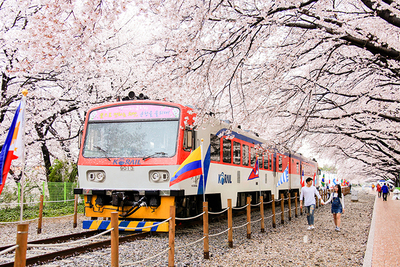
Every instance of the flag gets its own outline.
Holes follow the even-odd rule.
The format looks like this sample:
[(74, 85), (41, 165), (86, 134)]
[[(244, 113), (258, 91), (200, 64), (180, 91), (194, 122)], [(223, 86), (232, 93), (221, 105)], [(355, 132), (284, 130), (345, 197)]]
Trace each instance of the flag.
[(203, 174), (201, 160), (201, 146), (200, 146), (192, 152), (185, 160), (174, 174), (170, 181), (169, 187), (170, 186), (171, 186), (182, 181), (195, 176)]
[(258, 157), (257, 155), (255, 165), (250, 174), (248, 178), (248, 180), (252, 180), (258, 178), (259, 178), (259, 164)]
[(321, 185), (324, 187), (325, 186), (325, 182), (324, 177), (325, 179), (325, 175), (324, 173), (321, 181)]
[(284, 183), (289, 181), (288, 170), (288, 165), (285, 170), (282, 174), (278, 182), (277, 187)]
[(334, 186), (335, 185), (337, 184), (336, 179), (335, 177), (332, 182), (333, 182)]
[(305, 185), (304, 175), (304, 171), (303, 169), (300, 183), (303, 188)]
[[(200, 195), (204, 194), (207, 183), (208, 174), (210, 163), (210, 146), (209, 146), (203, 162), (203, 168), (204, 174), (200, 176), (199, 184), (198, 186), (198, 190), (197, 194)], [(204, 183), (203, 181), (204, 178)]]
[(22, 136), (23, 134), (22, 132), (24, 120), (24, 115), (25, 99), (23, 98), (19, 104), (15, 114), (4, 144), (1, 150), (0, 155), (0, 195), (2, 191), (5, 184), (8, 172), (9, 172), (12, 160), (17, 159), (21, 157), (23, 152)]
[(316, 173), (314, 173), (313, 180), (313, 184), (315, 187), (316, 183)]

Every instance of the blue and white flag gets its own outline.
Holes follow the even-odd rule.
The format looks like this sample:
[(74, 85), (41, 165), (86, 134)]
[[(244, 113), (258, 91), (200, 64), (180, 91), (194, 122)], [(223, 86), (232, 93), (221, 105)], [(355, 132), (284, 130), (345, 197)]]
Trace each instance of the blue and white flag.
[(285, 170), (282, 174), (278, 182), (277, 187), (284, 183), (289, 181), (288, 169), (288, 165)]
[(336, 178), (333, 179), (333, 180), (334, 187), (337, 183), (336, 180)]

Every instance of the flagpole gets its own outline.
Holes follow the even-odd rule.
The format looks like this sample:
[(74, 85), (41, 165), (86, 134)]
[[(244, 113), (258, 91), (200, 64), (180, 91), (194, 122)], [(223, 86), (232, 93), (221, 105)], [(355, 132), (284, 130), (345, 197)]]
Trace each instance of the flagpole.
[(203, 190), (203, 202), (205, 202), (205, 180), (204, 182), (205, 178), (204, 168), (203, 151), (203, 143), (204, 139), (202, 137), (200, 145), (201, 157), (201, 164), (203, 176), (202, 182)]
[(26, 97), (28, 93), (28, 89), (24, 89), (23, 91), (22, 89), (23, 98), (22, 96), (23, 106), (22, 115), (23, 121), (21, 129), (22, 145), (22, 170), (20, 183), (21, 185), (21, 196), (20, 201), (21, 199), (20, 210), (20, 222), (24, 221), (23, 220), (23, 212), (24, 194), (24, 190), (25, 163), (25, 124), (26, 120), (25, 116), (26, 102)]

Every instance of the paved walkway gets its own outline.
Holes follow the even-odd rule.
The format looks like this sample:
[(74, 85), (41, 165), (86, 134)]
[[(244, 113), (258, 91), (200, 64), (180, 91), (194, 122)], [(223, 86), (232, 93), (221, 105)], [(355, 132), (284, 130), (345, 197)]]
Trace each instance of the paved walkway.
[[(400, 246), (400, 200), (392, 200), (393, 192), (388, 197), (388, 201), (383, 201), (383, 199), (376, 196), (374, 207), (373, 215), (366, 252), (364, 259), (364, 267), (385, 267), (400, 266), (400, 252), (399, 254)], [(370, 193), (377, 194), (376, 191)]]

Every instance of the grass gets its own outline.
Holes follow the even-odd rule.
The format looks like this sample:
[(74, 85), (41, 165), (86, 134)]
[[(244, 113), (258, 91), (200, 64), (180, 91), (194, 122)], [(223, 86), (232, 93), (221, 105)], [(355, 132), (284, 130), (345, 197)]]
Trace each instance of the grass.
[[(43, 217), (55, 217), (73, 214), (74, 212), (74, 202), (68, 202), (64, 203), (62, 202), (58, 203), (46, 203), (43, 208)], [(20, 206), (17, 207), (0, 209), (0, 222), (12, 222), (20, 220)], [(31, 206), (25, 205), (23, 211), (23, 220), (34, 219), (39, 217), (39, 205)], [(84, 205), (78, 205), (78, 213), (83, 213), (84, 209)]]

